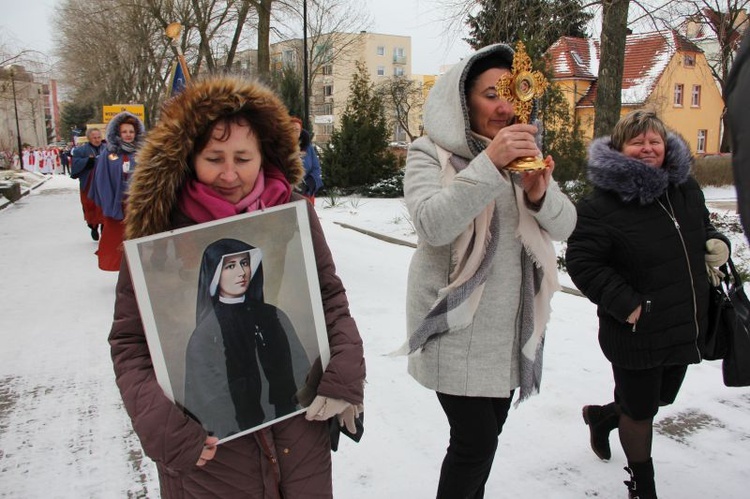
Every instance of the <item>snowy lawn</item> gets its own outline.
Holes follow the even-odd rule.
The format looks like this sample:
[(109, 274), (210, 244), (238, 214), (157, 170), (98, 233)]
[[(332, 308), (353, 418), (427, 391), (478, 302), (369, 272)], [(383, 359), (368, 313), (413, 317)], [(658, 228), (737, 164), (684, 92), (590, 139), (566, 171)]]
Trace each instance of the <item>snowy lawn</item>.
[[(159, 497), (154, 465), (143, 455), (115, 386), (106, 340), (111, 322), (115, 274), (99, 271), (93, 253), (96, 248), (82, 220), (76, 181), (57, 176), (19, 202), (0, 211), (0, 283), (0, 496), (16, 498), (86, 498)], [(411, 248), (378, 240), (334, 223), (345, 223), (412, 242), (416, 241), (402, 200), (342, 199), (334, 208), (323, 198), (317, 200), (317, 209), (365, 343), (367, 369), (365, 437), (358, 445), (345, 438), (334, 458), (334, 488), (336, 498), (431, 498), (434, 492), (448, 436), (448, 426), (434, 394), (417, 384), (406, 373), (406, 358), (387, 356), (405, 340), (404, 295)], [(542, 393), (512, 410), (502, 435), (485, 497), (532, 498), (626, 497), (623, 451), (612, 434), (613, 460), (602, 463), (589, 449), (587, 428), (581, 420), (581, 405), (611, 401), (613, 387), (610, 368), (597, 346), (595, 307), (584, 298), (558, 292), (553, 301), (553, 315), (548, 328)], [(747, 498), (747, 465), (750, 460), (750, 388), (724, 388), (719, 361), (691, 366), (676, 404), (661, 410), (655, 421), (654, 454), (659, 494), (667, 498)], [(706, 191), (708, 199), (734, 199), (730, 189)], [(747, 244), (738, 236), (734, 251), (747, 252)]]

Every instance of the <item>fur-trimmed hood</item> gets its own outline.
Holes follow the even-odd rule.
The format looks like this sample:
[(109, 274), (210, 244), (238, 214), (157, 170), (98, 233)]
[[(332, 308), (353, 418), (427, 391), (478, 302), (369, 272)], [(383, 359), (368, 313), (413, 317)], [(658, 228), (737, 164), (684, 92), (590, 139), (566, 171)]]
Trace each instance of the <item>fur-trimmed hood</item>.
[(126, 239), (140, 237), (168, 230), (172, 213), (175, 209), (179, 194), (188, 179), (195, 177), (192, 157), (195, 140), (208, 131), (210, 126), (219, 118), (226, 115), (244, 111), (259, 117), (264, 130), (254, 130), (259, 139), (263, 158), (263, 168), (277, 167), (292, 185), (298, 184), (304, 173), (300, 158), (296, 130), (283, 103), (270, 89), (258, 82), (229, 77), (213, 77), (191, 81), (184, 90), (164, 103), (159, 121), (146, 137), (146, 142), (138, 154), (138, 167), (134, 173), (130, 187), (126, 217)]
[(685, 182), (688, 178), (692, 162), (692, 156), (688, 146), (682, 138), (673, 133), (668, 133), (667, 137), (664, 163), (661, 168), (655, 168), (637, 159), (627, 156), (611, 147), (611, 137), (602, 137), (594, 140), (589, 147), (589, 157), (587, 171), (587, 176), (593, 185), (602, 189), (616, 192), (625, 203), (637, 200), (642, 205), (650, 204), (667, 190), (670, 184), (679, 185)]
[(142, 121), (135, 115), (127, 111), (123, 111), (112, 118), (107, 125), (105, 135), (107, 143), (106, 145), (109, 152), (116, 153), (120, 151), (122, 142), (119, 132), (120, 125), (128, 118), (133, 118), (137, 123), (135, 138), (133, 142), (137, 150), (143, 144), (146, 133), (145, 127)]

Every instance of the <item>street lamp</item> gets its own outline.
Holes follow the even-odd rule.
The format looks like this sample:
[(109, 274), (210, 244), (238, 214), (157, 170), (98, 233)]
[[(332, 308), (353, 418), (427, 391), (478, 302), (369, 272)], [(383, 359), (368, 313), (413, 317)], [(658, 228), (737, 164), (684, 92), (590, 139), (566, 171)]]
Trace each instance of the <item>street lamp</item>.
[(308, 62), (307, 27), (307, 21), (308, 17), (307, 12), (307, 0), (303, 0), (303, 77), (303, 90), (304, 120), (304, 126), (308, 128), (312, 133), (312, 128), (309, 122), (309, 107)]
[(9, 72), (13, 97), (15, 117), (15, 122), (17, 134), (17, 141), (19, 164), (20, 164), (22, 157), (22, 143), (20, 134), (20, 130), (18, 114), (16, 92), (15, 88), (14, 71), (12, 66), (6, 66)]

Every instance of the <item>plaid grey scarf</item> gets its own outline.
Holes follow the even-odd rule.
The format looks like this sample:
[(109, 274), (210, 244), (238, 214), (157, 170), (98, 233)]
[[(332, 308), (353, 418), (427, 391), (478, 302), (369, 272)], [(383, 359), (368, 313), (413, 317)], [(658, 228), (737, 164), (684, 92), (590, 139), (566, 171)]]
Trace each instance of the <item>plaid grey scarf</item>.
[[(519, 212), (519, 224), (516, 234), (522, 242), (521, 264), (522, 268), (520, 319), (520, 386), (518, 403), (539, 392), (542, 372), (544, 336), (550, 313), (550, 302), (552, 295), (558, 288), (555, 253), (550, 238), (538, 225), (524, 204), (523, 190), (514, 185)], [(450, 331), (464, 328), (471, 324), (482, 294), (483, 288), (496, 252), (499, 217), (493, 200), (492, 205), (492, 215), (489, 221), (489, 236), (485, 242), (484, 253), (474, 274), (457, 286), (448, 286), (441, 291), (437, 300), (420, 325), (408, 339), (408, 355), (418, 351), (432, 338)], [(454, 155), (449, 156), (450, 161), (444, 156), (447, 152), (437, 147), (443, 169), (451, 167), (458, 173), (468, 166), (468, 161)], [(474, 234), (469, 251), (475, 251), (481, 243)], [(454, 255), (453, 260), (458, 264), (465, 261), (464, 255)], [(469, 230), (477, 231), (476, 223)], [(458, 273), (456, 268), (450, 277)]]

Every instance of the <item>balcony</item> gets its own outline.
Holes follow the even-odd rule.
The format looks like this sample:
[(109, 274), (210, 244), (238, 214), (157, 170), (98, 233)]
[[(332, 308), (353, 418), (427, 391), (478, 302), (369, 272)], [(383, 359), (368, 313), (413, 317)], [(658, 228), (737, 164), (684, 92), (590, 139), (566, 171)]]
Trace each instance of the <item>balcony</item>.
[(393, 64), (397, 64), (404, 65), (406, 64), (406, 56), (404, 55), (394, 55), (393, 58)]

